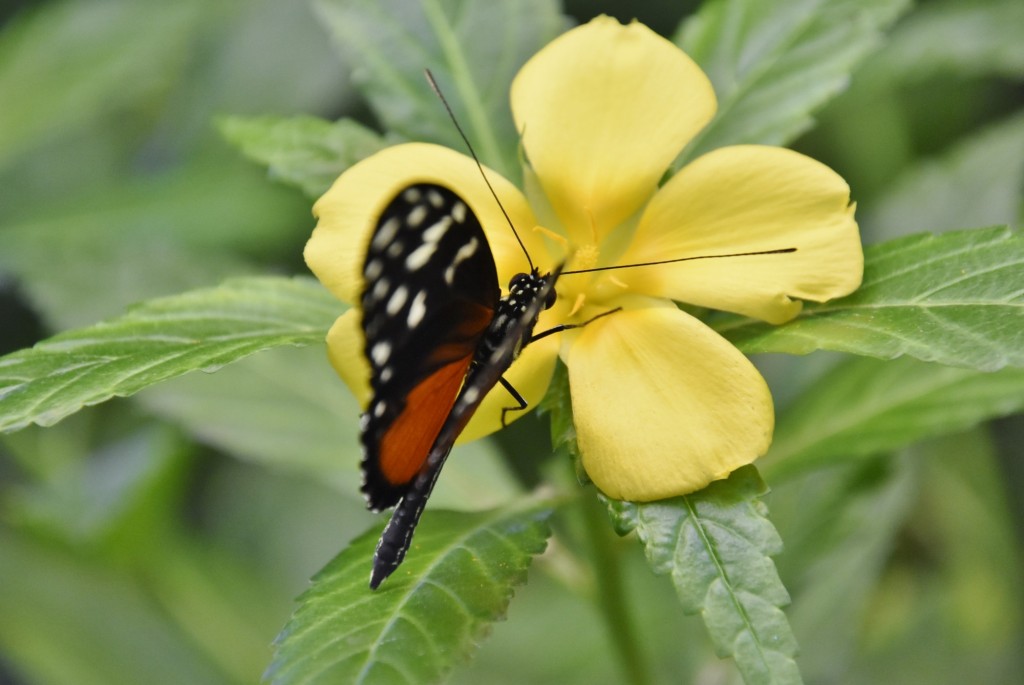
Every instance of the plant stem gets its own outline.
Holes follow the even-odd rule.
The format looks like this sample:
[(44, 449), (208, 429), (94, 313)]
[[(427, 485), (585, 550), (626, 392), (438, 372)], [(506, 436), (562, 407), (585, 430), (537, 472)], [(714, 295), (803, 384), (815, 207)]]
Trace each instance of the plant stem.
[(615, 540), (599, 499), (583, 496), (580, 500), (586, 533), (593, 561), (596, 581), (597, 601), (607, 626), (610, 638), (626, 676), (626, 681), (635, 685), (645, 685), (651, 682), (648, 668), (641, 651), (639, 637), (629, 614), (618, 551), (615, 547)]

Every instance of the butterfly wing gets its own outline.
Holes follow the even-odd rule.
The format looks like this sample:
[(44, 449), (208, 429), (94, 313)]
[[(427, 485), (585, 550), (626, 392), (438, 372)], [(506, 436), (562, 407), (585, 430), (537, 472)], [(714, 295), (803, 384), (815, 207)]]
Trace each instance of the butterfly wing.
[(371, 237), (363, 270), (366, 286), (361, 298), (366, 356), (370, 364), (373, 397), (362, 419), (364, 491), (371, 509), (379, 510), (397, 504), (422, 470), (439, 433), (453, 407), (479, 343), (494, 316), (500, 294), (493, 257), (479, 221), (463, 200), (449, 189), (433, 184), (417, 184), (404, 189), (386, 206)]
[(520, 293), (518, 302), (515, 293), (501, 303), (509, 307), (508, 312), (500, 312), (492, 322), (487, 338), (496, 342), (483, 348), (486, 354), (477, 358), (443, 424), (420, 472), (406, 491), (383, 533), (375, 552), (370, 587), (375, 590), (401, 563), (409, 547), (413, 533), (443, 465), (449, 454), (455, 441), (490, 390), (510, 366), (531, 337), (539, 315), (550, 303), (554, 285), (563, 267), (559, 266), (550, 274), (544, 277), (535, 276), (535, 285), (528, 292)]

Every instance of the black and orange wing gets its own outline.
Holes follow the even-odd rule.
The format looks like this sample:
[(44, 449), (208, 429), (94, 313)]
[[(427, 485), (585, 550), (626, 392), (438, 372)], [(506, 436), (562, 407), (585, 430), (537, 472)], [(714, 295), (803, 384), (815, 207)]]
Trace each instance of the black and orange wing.
[(403, 497), (426, 464), (428, 456), (453, 407), (481, 339), (493, 319), (500, 293), (493, 257), (479, 221), (464, 201), (448, 188), (432, 184), (417, 184), (404, 189), (386, 206), (371, 237), (363, 268), (365, 288), (361, 298), (366, 356), (370, 364), (373, 396), (364, 414), (362, 428), (364, 491), (371, 509), (380, 510), (394, 505)]
[(409, 548), (414, 531), (439, 474), (457, 438), (477, 409), (489, 390), (497, 384), (502, 375), (511, 365), (521, 348), (529, 342), (541, 311), (549, 306), (556, 281), (561, 271), (561, 266), (543, 278), (535, 273), (527, 278), (530, 286), (517, 293), (515, 287), (511, 295), (501, 302), (500, 311), (488, 332), (489, 336), (501, 333), (480, 347), (481, 352), (466, 377), (461, 390), (450, 407), (421, 469), (406, 489), (379, 541), (374, 557), (370, 586), (374, 590), (399, 567)]

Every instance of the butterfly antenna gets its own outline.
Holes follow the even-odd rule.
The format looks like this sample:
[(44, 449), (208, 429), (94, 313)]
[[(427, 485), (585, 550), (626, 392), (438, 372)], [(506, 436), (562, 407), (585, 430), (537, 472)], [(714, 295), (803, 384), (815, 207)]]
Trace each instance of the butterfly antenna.
[(596, 272), (659, 265), (704, 259), (753, 256), (794, 253), (798, 249), (794, 247), (787, 248), (740, 253), (718, 254), (691, 256), (673, 259), (640, 263), (599, 267), (577, 270), (562, 271), (562, 275), (566, 275)]
[(479, 159), (469, 139), (456, 118), (451, 107), (439, 87), (430, 69), (425, 69), (425, 76), (432, 89), (443, 105), (456, 129), (465, 143), (481, 174), (489, 190), (505, 218), (524, 254), (532, 272), (534, 268), (534, 264), (509, 215), (502, 204), (496, 192), (491, 184)]

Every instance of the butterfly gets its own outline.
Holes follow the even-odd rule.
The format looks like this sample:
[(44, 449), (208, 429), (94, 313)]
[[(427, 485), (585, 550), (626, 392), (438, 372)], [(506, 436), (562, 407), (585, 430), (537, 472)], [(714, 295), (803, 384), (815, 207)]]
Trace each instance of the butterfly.
[(365, 353), (370, 366), (372, 398), (361, 418), (363, 490), (370, 508), (378, 511), (397, 505), (375, 551), (370, 587), (376, 589), (402, 562), (423, 509), (454, 442), (489, 391), (500, 382), (517, 405), (503, 409), (502, 422), (509, 411), (526, 409), (527, 403), (502, 376), (526, 345), (538, 338), (569, 328), (561, 325), (535, 336), (534, 329), (542, 311), (552, 306), (556, 297), (554, 287), (562, 267), (542, 275), (536, 267), (514, 276), (508, 284), (508, 295), (501, 297), (494, 259), (480, 222), (467, 203), (453, 191), (439, 184), (419, 183), (403, 189), (385, 206), (370, 238), (362, 271), (365, 286), (361, 299)]

